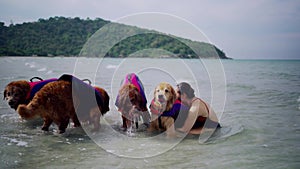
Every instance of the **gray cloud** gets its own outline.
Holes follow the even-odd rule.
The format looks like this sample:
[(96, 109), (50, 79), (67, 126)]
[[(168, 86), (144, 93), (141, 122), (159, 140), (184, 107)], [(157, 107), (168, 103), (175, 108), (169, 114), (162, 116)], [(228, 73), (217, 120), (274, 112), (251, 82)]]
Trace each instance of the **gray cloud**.
[(195, 25), (206, 34), (211, 41), (226, 52), (229, 57), (238, 58), (295, 58), (300, 59), (300, 50), (298, 46), (300, 43), (300, 2), (291, 0), (282, 1), (272, 0), (242, 1), (238, 0), (220, 1), (205, 1), (194, 0), (188, 1), (174, 0), (170, 1), (164, 0), (139, 1), (133, 0), (104, 0), (100, 1), (96, 0), (44, 0), (46, 1), (32, 0), (21, 1), (13, 0), (2, 0), (0, 3), (0, 21), (4, 22), (8, 25), (10, 22), (17, 23), (35, 21), (41, 18), (48, 18), (52, 16), (60, 16), (73, 17), (78, 16), (82, 18), (94, 18), (98, 17), (110, 20), (115, 20), (126, 15), (143, 12), (158, 12), (169, 13), (184, 18)]

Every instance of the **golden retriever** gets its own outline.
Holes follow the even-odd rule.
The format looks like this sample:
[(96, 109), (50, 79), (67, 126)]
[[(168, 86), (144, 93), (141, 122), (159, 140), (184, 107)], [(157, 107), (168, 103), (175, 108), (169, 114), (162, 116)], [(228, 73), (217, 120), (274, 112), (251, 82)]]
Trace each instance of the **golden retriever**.
[[(74, 127), (80, 126), (79, 118), (82, 121), (88, 121), (94, 124), (94, 129), (91, 131), (98, 131), (100, 126), (100, 116), (105, 114), (109, 109), (109, 97), (105, 90), (101, 88), (94, 88), (89, 85), (84, 83), (80, 80), (70, 75), (63, 75), (58, 81), (47, 83), (43, 88), (38, 91), (28, 105), (23, 104), (18, 106), (17, 111), (22, 118), (26, 119), (30, 119), (38, 116), (44, 118), (44, 123), (41, 130), (48, 131), (51, 124), (53, 122), (58, 125), (59, 133), (64, 133), (69, 123), (70, 117), (74, 123)], [(85, 97), (88, 95), (96, 97), (95, 101)]]
[(150, 106), (151, 116), (151, 122), (148, 131), (160, 130), (164, 130), (166, 131), (167, 137), (174, 137), (175, 135), (174, 120), (172, 117), (163, 116), (159, 116), (165, 111), (169, 111), (171, 110), (176, 99), (176, 94), (174, 89), (169, 83), (163, 82), (156, 86), (154, 93), (154, 98)]

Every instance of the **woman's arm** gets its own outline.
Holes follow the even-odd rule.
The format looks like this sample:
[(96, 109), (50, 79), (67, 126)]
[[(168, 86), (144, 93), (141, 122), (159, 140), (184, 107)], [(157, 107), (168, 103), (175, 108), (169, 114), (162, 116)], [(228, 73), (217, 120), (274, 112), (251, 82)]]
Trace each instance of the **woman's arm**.
[(197, 105), (192, 105), (190, 108), (187, 118), (185, 121), (184, 125), (180, 128), (176, 129), (182, 132), (189, 132), (193, 126), (196, 121), (196, 120), (198, 117), (198, 111), (199, 109)]

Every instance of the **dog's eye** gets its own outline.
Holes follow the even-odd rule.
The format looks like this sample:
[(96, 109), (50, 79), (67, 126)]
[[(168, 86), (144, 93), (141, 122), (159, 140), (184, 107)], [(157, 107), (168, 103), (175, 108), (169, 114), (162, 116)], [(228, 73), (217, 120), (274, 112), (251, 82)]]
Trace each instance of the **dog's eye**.
[(157, 89), (156, 92), (159, 92), (161, 90)]
[(130, 100), (131, 103), (134, 103), (135, 101), (134, 97), (133, 99), (132, 97)]
[(165, 93), (168, 93), (170, 91), (167, 89), (165, 89)]

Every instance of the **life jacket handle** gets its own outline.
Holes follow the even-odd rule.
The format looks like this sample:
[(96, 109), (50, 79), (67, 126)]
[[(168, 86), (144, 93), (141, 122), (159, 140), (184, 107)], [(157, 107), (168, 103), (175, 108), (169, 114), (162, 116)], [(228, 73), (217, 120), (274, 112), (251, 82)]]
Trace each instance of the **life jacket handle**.
[(43, 81), (43, 79), (39, 77), (32, 77), (30, 80), (30, 82), (33, 82), (34, 79), (36, 79), (40, 81)]
[(92, 83), (89, 79), (82, 79), (83, 82), (87, 81), (90, 86)]

